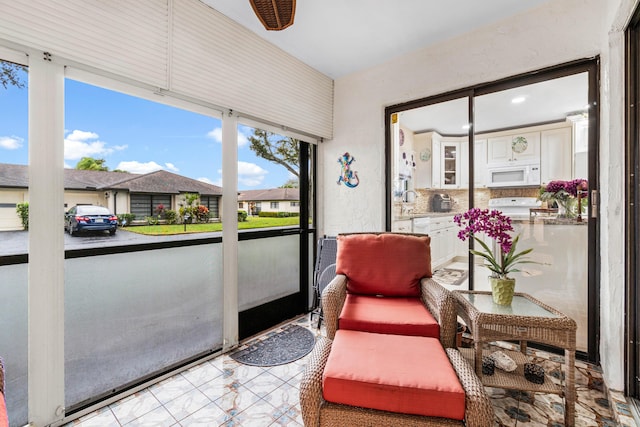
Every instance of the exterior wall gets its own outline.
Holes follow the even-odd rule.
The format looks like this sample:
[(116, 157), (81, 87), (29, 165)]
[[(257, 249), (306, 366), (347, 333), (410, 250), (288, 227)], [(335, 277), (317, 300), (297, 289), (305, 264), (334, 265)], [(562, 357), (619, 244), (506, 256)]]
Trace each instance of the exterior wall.
[[(616, 86), (616, 100), (622, 100), (621, 42), (615, 34), (609, 36), (613, 15), (617, 13), (621, 0), (606, 3), (599, 0), (553, 0), (526, 13), (436, 45), (402, 56), (383, 64), (336, 80), (334, 99), (334, 139), (320, 145), (319, 197), (322, 204), (319, 234), (334, 235), (341, 232), (378, 231), (385, 229), (385, 145), (384, 110), (386, 106), (487, 82), (578, 59), (602, 55), (601, 143), (601, 181), (609, 184), (602, 188), (602, 257), (601, 300), (603, 307), (601, 315), (601, 355), (606, 381), (610, 388), (621, 390), (624, 386), (623, 339), (622, 307), (624, 302), (624, 281), (620, 280), (622, 256), (620, 243), (609, 249), (607, 234), (620, 241), (622, 226), (621, 192), (623, 187), (623, 147), (622, 128), (614, 130), (609, 138), (609, 117), (616, 117), (615, 127), (619, 127), (622, 114), (620, 103), (613, 112), (606, 106), (613, 94), (606, 93), (609, 85)], [(359, 172), (360, 184), (355, 189), (335, 184), (340, 174), (339, 156), (348, 151), (356, 160), (351, 168)], [(608, 61), (609, 45), (612, 41), (617, 45), (610, 51), (616, 61)]]
[(64, 198), (64, 210), (66, 211), (75, 205), (82, 204), (89, 204), (101, 206), (108, 207), (108, 200), (104, 196), (104, 191), (95, 192), (97, 191), (84, 192), (86, 191), (65, 191)]
[(15, 230), (21, 230), (22, 226), (21, 221), (16, 211), (16, 204), (28, 201), (28, 194), (27, 190), (4, 190), (0, 192), (0, 231)]
[[(246, 201), (242, 201), (243, 207), (238, 210), (244, 210), (250, 214), (250, 210), (249, 205), (255, 203), (260, 203), (260, 212), (279, 212), (300, 213), (299, 202), (292, 202), (294, 203), (298, 203), (298, 206), (291, 206), (292, 201), (284, 201), (274, 200), (272, 201), (260, 201), (256, 202)], [(272, 202), (278, 202), (278, 208), (272, 208), (271, 205)]]

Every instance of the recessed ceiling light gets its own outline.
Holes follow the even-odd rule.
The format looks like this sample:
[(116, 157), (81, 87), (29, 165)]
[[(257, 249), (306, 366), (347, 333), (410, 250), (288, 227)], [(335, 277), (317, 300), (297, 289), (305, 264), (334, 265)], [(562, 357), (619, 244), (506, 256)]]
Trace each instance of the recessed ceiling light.
[(518, 104), (523, 102), (527, 99), (523, 96), (521, 96), (513, 98), (511, 102), (515, 104)]

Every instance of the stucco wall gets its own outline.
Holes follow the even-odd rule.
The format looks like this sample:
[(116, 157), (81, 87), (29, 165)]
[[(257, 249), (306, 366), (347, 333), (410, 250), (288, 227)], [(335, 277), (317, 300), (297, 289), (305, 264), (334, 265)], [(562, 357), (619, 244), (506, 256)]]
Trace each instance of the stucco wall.
[[(321, 176), (320, 195), (323, 205), (320, 234), (334, 235), (341, 232), (384, 230), (385, 225), (385, 182), (384, 107), (391, 105), (579, 59), (603, 55), (602, 80), (603, 103), (609, 102), (611, 84), (620, 86), (621, 50), (617, 47), (612, 51), (617, 60), (609, 61), (609, 43), (618, 44), (622, 41), (614, 34), (609, 34), (615, 16), (622, 14), (624, 0), (609, 1), (593, 0), (554, 0), (524, 14), (425, 49), (395, 59), (379, 66), (338, 79), (335, 83), (334, 106), (334, 139), (321, 144)], [(622, 307), (623, 283), (619, 278), (622, 270), (619, 261), (608, 263), (616, 256), (622, 260), (619, 248), (607, 249), (608, 238), (603, 238), (601, 252), (603, 268), (602, 285), (602, 327), (601, 355), (607, 383), (612, 388), (621, 390), (624, 386)], [(620, 190), (623, 186), (622, 140), (619, 135), (608, 136), (609, 115), (618, 114), (615, 124), (620, 126), (620, 105), (613, 112), (607, 107), (602, 108), (601, 134), (601, 178), (613, 191), (603, 188), (602, 200), (603, 230), (610, 230), (619, 236), (622, 225)], [(335, 184), (340, 174), (339, 156), (347, 151), (356, 158), (351, 168), (359, 173), (360, 183), (355, 189)]]

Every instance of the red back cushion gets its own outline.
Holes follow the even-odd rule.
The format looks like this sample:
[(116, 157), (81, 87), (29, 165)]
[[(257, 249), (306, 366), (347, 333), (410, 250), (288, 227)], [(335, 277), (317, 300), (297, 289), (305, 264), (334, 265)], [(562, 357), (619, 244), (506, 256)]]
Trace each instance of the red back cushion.
[(431, 277), (430, 237), (426, 235), (422, 236), (387, 233), (364, 233), (360, 234), (345, 234), (337, 236), (338, 242), (336, 264), (336, 273), (346, 275), (348, 279), (347, 286), (347, 292), (366, 295), (376, 295), (404, 297), (409, 296), (420, 296), (420, 280), (424, 277)]

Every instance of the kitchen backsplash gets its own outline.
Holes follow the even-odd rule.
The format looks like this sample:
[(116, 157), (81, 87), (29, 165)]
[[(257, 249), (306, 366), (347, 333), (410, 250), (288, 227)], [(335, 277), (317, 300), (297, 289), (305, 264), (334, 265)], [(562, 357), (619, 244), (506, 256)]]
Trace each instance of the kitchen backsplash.
[[(467, 189), (461, 190), (423, 189), (416, 189), (415, 191), (420, 196), (415, 199), (413, 213), (417, 214), (433, 212), (431, 205), (431, 201), (434, 194), (441, 194), (446, 193), (451, 197), (452, 203), (452, 212), (461, 212), (466, 210), (469, 205), (469, 194)], [(475, 188), (474, 193), (476, 207), (485, 208), (488, 206), (488, 201), (493, 198), (510, 197), (539, 197), (539, 187), (527, 187), (525, 188), (476, 189)]]

